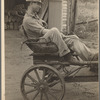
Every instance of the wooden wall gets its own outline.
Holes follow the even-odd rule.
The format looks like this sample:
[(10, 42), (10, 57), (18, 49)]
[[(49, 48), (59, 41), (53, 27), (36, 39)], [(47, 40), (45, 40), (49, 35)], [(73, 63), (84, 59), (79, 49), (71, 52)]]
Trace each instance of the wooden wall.
[(65, 33), (66, 35), (68, 32), (67, 25), (68, 27), (67, 23), (68, 25), (68, 0), (49, 0), (49, 28), (56, 27), (61, 31)]
[(4, 2), (5, 6), (4, 4), (5, 8), (5, 9), (9, 10), (14, 8), (14, 6), (21, 3), (25, 3), (27, 1), (25, 0), (5, 0)]
[(49, 0), (49, 13), (48, 20), (49, 28), (56, 27), (60, 30), (61, 30), (62, 16), (62, 0)]
[(6, 11), (7, 10), (11, 9), (15, 6), (16, 2), (15, 0), (6, 0), (4, 1), (5, 7)]

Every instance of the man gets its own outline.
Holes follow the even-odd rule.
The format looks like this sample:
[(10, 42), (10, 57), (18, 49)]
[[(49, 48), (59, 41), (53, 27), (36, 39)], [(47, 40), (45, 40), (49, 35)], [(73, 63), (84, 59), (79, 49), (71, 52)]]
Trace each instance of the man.
[(50, 41), (55, 43), (57, 45), (59, 52), (58, 50), (59, 56), (64, 57), (67, 61), (71, 62), (72, 58), (71, 60), (71, 55), (70, 50), (74, 51), (81, 59), (86, 61), (91, 60), (89, 61), (94, 60), (95, 60), (94, 58), (95, 54), (90, 51), (89, 48), (87, 48), (85, 44), (81, 42), (79, 38), (75, 35), (72, 35), (66, 36), (60, 32), (57, 28), (46, 29), (45, 26), (46, 28), (46, 23), (38, 17), (37, 13), (38, 13), (41, 8), (42, 4), (41, 0), (27, 0), (25, 1), (29, 2), (29, 6), (28, 7), (25, 15), (23, 21), (23, 25), (29, 39), (35, 38), (39, 38), (40, 36), (40, 41), (42, 41), (41, 36), (43, 39), (44, 37), (46, 41), (50, 42)]

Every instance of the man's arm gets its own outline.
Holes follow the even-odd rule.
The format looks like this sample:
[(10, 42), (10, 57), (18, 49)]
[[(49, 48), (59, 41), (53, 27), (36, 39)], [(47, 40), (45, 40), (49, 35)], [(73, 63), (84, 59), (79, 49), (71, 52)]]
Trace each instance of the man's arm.
[(45, 34), (46, 30), (45, 32), (45, 28), (36, 21), (32, 19), (28, 18), (24, 20), (23, 21), (23, 25), (25, 28), (25, 29), (35, 33), (39, 34), (40, 37), (42, 35)]
[(42, 31), (42, 33), (43, 35), (47, 33), (49, 30), (50, 29), (45, 29), (45, 27)]

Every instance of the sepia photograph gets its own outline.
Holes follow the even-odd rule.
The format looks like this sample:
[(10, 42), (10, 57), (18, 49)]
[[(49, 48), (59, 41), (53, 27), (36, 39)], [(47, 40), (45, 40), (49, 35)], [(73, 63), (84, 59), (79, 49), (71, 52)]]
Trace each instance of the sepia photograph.
[(1, 52), (2, 60), (1, 64), (2, 64), (1, 68), (2, 78), (1, 77), (2, 83), (1, 88), (2, 90), (1, 95), (3, 100), (99, 100), (99, 81), (98, 77), (99, 63), (99, 8), (99, 0), (1, 0), (1, 10), (2, 14), (1, 18), (2, 24), (1, 31)]

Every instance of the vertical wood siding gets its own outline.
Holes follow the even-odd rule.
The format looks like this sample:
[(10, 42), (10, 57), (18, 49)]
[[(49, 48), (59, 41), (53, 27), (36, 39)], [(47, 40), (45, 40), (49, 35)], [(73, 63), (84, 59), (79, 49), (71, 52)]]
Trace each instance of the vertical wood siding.
[(7, 10), (11, 9), (10, 10), (14, 7), (16, 2), (14, 1), (16, 0), (6, 0), (4, 1), (5, 5), (5, 9)]
[(68, 3), (67, 0), (62, 0), (62, 28), (61, 28), (63, 32), (66, 32), (67, 30), (67, 10), (68, 12), (67, 7)]

